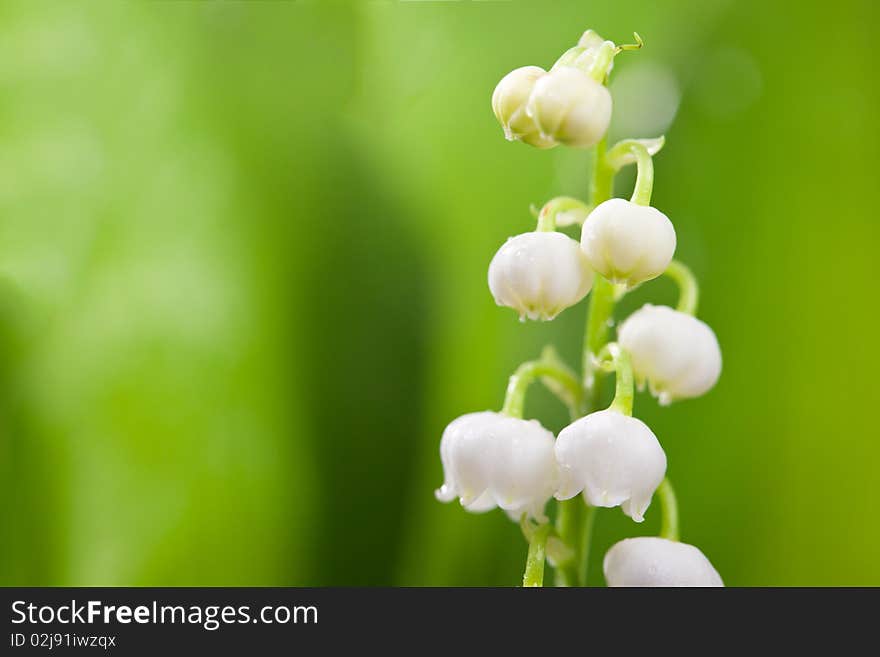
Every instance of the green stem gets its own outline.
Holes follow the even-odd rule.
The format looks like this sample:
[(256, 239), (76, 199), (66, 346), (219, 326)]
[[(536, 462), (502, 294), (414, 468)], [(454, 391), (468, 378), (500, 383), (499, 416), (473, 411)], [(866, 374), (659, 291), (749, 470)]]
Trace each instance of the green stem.
[(646, 206), (650, 205), (653, 186), (653, 163), (651, 155), (645, 145), (635, 141), (631, 143), (630, 148), (636, 157), (637, 167), (637, 176), (633, 193), (631, 198), (631, 202), (639, 205)]
[(644, 42), (641, 36), (637, 32), (633, 32), (633, 36), (636, 43), (632, 44), (623, 44), (618, 46), (617, 49), (619, 51), (628, 51), (639, 50), (644, 47)]
[(609, 165), (606, 158), (607, 140), (603, 139), (595, 148), (594, 155), (594, 159), (593, 176), (591, 184), (591, 193), (590, 204), (594, 207), (607, 200), (612, 197), (614, 176), (616, 172), (614, 168)]
[(558, 214), (573, 211), (578, 213), (579, 217), (578, 223), (582, 223), (592, 208), (576, 198), (563, 196), (554, 198), (549, 201), (542, 207), (538, 216), (537, 231), (552, 231), (556, 230)]
[[(609, 326), (616, 302), (614, 284), (596, 273), (590, 297), (586, 329), (584, 339), (582, 363), (585, 394), (585, 412), (596, 410), (599, 406), (601, 393), (600, 387), (601, 377), (596, 370), (596, 358), (607, 341)], [(606, 155), (607, 142), (604, 140), (596, 146), (591, 189), (591, 205), (596, 206), (612, 197), (615, 171), (607, 162)]]
[(615, 395), (611, 404), (610, 408), (631, 417), (632, 413), (634, 390), (633, 374), (630, 355), (616, 343), (609, 343), (600, 351), (599, 360), (602, 367), (608, 371), (614, 371), (616, 383)]
[(502, 412), (513, 417), (521, 418), (523, 414), (526, 391), (536, 378), (543, 377), (549, 378), (559, 384), (564, 389), (571, 400), (570, 404), (572, 413), (581, 406), (582, 402), (583, 391), (575, 375), (557, 363), (541, 360), (527, 361), (519, 366), (509, 380)]
[[(584, 388), (580, 415), (598, 409), (600, 397), (601, 371), (597, 371), (595, 357), (607, 341), (608, 327), (615, 305), (615, 286), (597, 273), (591, 293), (582, 359)], [(585, 582), (586, 565), (595, 510), (587, 508), (581, 495), (557, 504), (556, 530), (560, 539), (574, 551), (575, 559), (557, 568), (556, 581), (557, 586), (572, 586)], [(607, 142), (603, 139), (595, 148), (590, 200), (590, 205), (594, 207), (612, 197), (615, 171), (606, 161)]]
[(600, 275), (596, 273), (593, 286), (589, 305), (588, 316), (583, 348), (583, 381), (585, 396), (586, 412), (597, 410), (600, 404), (601, 396), (601, 373), (598, 367), (598, 356), (608, 339), (609, 327), (615, 305), (615, 288), (612, 283)]
[(679, 519), (676, 495), (668, 478), (664, 478), (657, 490), (657, 493), (661, 503), (662, 511), (662, 516), (660, 533), (660, 537), (670, 540), (679, 541)]
[(555, 586), (570, 587), (578, 585), (580, 547), (583, 536), (582, 527), (584, 523), (586, 508), (581, 496), (577, 496), (571, 499), (557, 503), (556, 526), (556, 532), (559, 537), (573, 552), (573, 558), (562, 564), (557, 565), (555, 576)]
[[(541, 359), (522, 364), (510, 378), (504, 405), (502, 412), (515, 417), (521, 417), (527, 388), (538, 377), (552, 378), (565, 391), (572, 420), (578, 418), (583, 404), (583, 390), (576, 376), (558, 361), (554, 351), (548, 348), (543, 351)], [(557, 530), (564, 543), (570, 547), (576, 555), (575, 546), (571, 538), (580, 526), (580, 516), (583, 506), (574, 499), (559, 503), (556, 522)], [(559, 565), (556, 574), (556, 584), (562, 586), (575, 586), (577, 581), (576, 561), (573, 559), (565, 565)], [(543, 578), (543, 560), (540, 571)], [(530, 546), (530, 560), (533, 554)], [(530, 571), (527, 564), (527, 576)]]
[(590, 548), (591, 544), (592, 532), (596, 514), (598, 509), (588, 505), (584, 505), (585, 509), (584, 518), (582, 524), (580, 546), (581, 548), (578, 560), (578, 570), (577, 575), (578, 585), (583, 587), (587, 586)]
[(673, 260), (664, 273), (664, 274), (676, 283), (679, 289), (679, 298), (677, 308), (678, 311), (694, 316), (697, 310), (699, 297), (699, 288), (697, 280), (690, 269), (685, 265), (679, 261)]
[(546, 554), (546, 544), (550, 529), (550, 525), (545, 523), (534, 530), (530, 541), (526, 565), (523, 580), (523, 587), (539, 587), (543, 586), (543, 582)]
[(608, 165), (616, 171), (627, 165), (637, 163), (638, 159), (637, 151), (632, 146), (639, 145), (644, 147), (651, 156), (657, 154), (665, 144), (665, 136), (649, 139), (625, 139), (620, 141), (608, 150), (605, 158)]

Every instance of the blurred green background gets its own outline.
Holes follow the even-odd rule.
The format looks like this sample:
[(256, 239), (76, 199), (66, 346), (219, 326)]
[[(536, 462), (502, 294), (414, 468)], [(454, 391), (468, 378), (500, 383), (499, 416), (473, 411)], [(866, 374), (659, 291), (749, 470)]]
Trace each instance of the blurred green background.
[[(485, 282), (488, 261), (507, 236), (532, 229), (528, 207), (561, 193), (584, 196), (590, 156), (560, 148), (544, 151), (505, 142), (489, 107), (490, 93), (503, 74), (523, 64), (549, 65), (589, 27), (620, 43), (639, 30), (647, 48), (617, 58), (613, 136), (668, 136), (667, 147), (656, 159), (655, 204), (672, 218), (679, 234), (678, 257), (691, 265), (703, 284), (701, 316), (716, 329), (726, 369), (710, 395), (661, 410), (646, 394), (638, 397), (635, 412), (653, 427), (667, 452), (680, 501), (683, 539), (701, 546), (730, 585), (880, 584), (880, 437), (876, 428), (878, 349), (876, 173), (880, 80), (876, 68), (877, 5), (867, 0), (828, 3), (708, 2), (238, 2), (50, 3), (23, 0), (0, 3), (0, 584), (12, 585), (511, 585), (519, 583), (526, 549), (517, 527), (499, 512), (476, 516), (432, 498), (442, 478), (437, 446), (445, 423), (464, 412), (500, 407), (508, 373), (549, 341), (576, 364), (586, 305), (568, 310), (553, 324), (523, 323), (493, 303)], [(601, 584), (600, 556), (622, 536), (656, 532), (657, 511), (637, 526), (614, 509), (598, 515), (592, 580)], [(544, 391), (535, 389), (526, 409), (556, 431), (566, 423), (563, 410)], [(621, 306), (623, 316), (646, 300), (673, 301), (670, 283), (648, 283)], [(630, 171), (618, 180), (618, 194), (629, 195)]]

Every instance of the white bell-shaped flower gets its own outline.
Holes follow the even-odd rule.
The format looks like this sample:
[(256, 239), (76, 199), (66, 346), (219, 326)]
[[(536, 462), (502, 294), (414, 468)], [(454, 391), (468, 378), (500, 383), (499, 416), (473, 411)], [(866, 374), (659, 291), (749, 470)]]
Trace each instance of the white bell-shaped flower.
[(710, 562), (698, 548), (688, 544), (656, 537), (637, 537), (623, 540), (611, 547), (604, 557), (603, 568), (607, 584), (612, 587), (724, 587), (722, 579)]
[(488, 270), (488, 281), (490, 290), (497, 304), (512, 308), (518, 312), (521, 318), (552, 320), (559, 312), (577, 303), (592, 289), (593, 273), (585, 256), (576, 241), (559, 232), (551, 231), (536, 231), (518, 235), (508, 240), (493, 257)]
[(550, 136), (542, 135), (534, 120), (526, 113), (526, 105), (537, 80), (546, 75), (546, 70), (536, 66), (525, 66), (508, 73), (498, 84), (493, 92), (492, 101), (493, 112), (503, 127), (507, 140), (518, 140), (539, 148), (549, 148), (558, 144)]
[(604, 137), (608, 129), (612, 112), (612, 100), (608, 89), (582, 70), (569, 66), (559, 66), (537, 79), (528, 101), (526, 113), (534, 120), (541, 133), (565, 145), (586, 148), (594, 146)]
[(441, 440), (440, 451), (444, 472), (444, 483), (435, 495), (440, 501), (448, 502), (458, 497), (465, 508), (475, 512), (487, 511), (498, 506), (515, 518), (525, 513), (537, 518), (543, 518), (543, 508), (555, 490), (558, 478), (554, 450), (554, 438), (552, 433), (535, 420), (525, 420), (490, 411), (467, 414), (458, 418), (447, 426)]
[(623, 283), (630, 287), (659, 276), (665, 271), (672, 259), (676, 248), (676, 234), (672, 224), (665, 214), (652, 207), (640, 205), (621, 198), (615, 198), (601, 203), (592, 211), (583, 224), (581, 245), (593, 269), (614, 283)]
[(569, 499), (582, 492), (588, 504), (600, 507), (622, 506), (623, 513), (640, 523), (655, 491), (664, 478), (667, 464), (666, 455), (653, 432), (641, 421), (610, 408), (593, 413), (574, 422), (560, 432), (555, 447), (560, 476), (560, 484), (555, 496), (559, 500)]
[(700, 396), (713, 387), (719, 378), (722, 367), (721, 351), (716, 336), (710, 327), (699, 319), (668, 307), (646, 304), (623, 322), (618, 332), (618, 341), (630, 354), (635, 377), (641, 387), (646, 381), (650, 390), (658, 399), (665, 406), (675, 400)]

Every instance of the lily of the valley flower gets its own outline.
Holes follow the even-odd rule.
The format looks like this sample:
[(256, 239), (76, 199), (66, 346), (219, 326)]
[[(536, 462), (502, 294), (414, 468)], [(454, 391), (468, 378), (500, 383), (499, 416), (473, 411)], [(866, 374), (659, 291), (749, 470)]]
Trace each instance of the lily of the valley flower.
[(695, 317), (668, 307), (646, 304), (624, 321), (618, 332), (619, 342), (630, 354), (635, 376), (640, 385), (646, 384), (663, 406), (675, 400), (697, 397), (711, 389), (719, 378), (722, 366), (721, 352), (716, 336), (709, 326)]
[(601, 507), (622, 506), (623, 513), (640, 523), (655, 491), (665, 476), (667, 463), (666, 456), (655, 435), (643, 422), (612, 409), (605, 409), (577, 420), (561, 431), (556, 441), (555, 450), (560, 473), (560, 485), (555, 495), (558, 500), (569, 499), (582, 492), (588, 504)]
[(543, 135), (532, 117), (527, 114), (526, 106), (537, 80), (546, 75), (546, 70), (536, 66), (526, 66), (514, 70), (506, 75), (497, 85), (492, 96), (492, 106), (494, 114), (503, 127), (506, 138), (511, 141), (518, 140), (539, 148), (550, 148), (558, 144), (551, 136)]
[(722, 579), (710, 562), (698, 548), (688, 544), (656, 537), (637, 537), (623, 540), (615, 544), (606, 554), (603, 565), (604, 574), (608, 585), (614, 587), (719, 587), (724, 586)]
[(592, 211), (583, 224), (581, 242), (582, 247), (593, 269), (614, 283), (623, 283), (630, 287), (659, 276), (665, 271), (672, 259), (676, 246), (676, 234), (672, 224), (665, 214), (650, 206), (637, 204), (619, 197), (601, 203)]
[(534, 121), (541, 134), (565, 145), (584, 148), (595, 146), (605, 135), (608, 129), (612, 112), (612, 99), (607, 88), (584, 71), (570, 66), (559, 66), (537, 79), (528, 101), (526, 112)]
[(562, 310), (579, 302), (592, 289), (593, 273), (587, 260), (576, 241), (561, 233), (553, 231), (536, 231), (519, 235), (509, 239), (499, 250), (491, 261), (488, 272), (489, 288), (497, 304), (512, 308), (518, 312), (521, 318), (551, 320)]
[(444, 484), (435, 494), (440, 501), (448, 502), (458, 497), (465, 508), (475, 512), (487, 511), (498, 506), (516, 517), (525, 513), (537, 518), (542, 518), (544, 507), (556, 488), (557, 478), (553, 434), (536, 421), (516, 418), (497, 412), (486, 411), (467, 414), (458, 418), (447, 426), (441, 440), (440, 451), (444, 472)]

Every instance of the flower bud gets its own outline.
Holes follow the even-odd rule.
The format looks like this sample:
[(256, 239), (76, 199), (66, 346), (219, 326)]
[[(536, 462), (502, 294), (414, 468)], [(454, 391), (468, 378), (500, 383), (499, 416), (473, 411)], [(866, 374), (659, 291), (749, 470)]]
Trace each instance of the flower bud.
[(655, 491), (665, 476), (667, 462), (665, 454), (653, 432), (642, 421), (611, 409), (593, 413), (574, 422), (560, 432), (555, 447), (560, 476), (560, 485), (555, 496), (559, 500), (570, 499), (582, 491), (585, 499), (591, 506), (610, 507), (621, 505), (623, 513), (640, 523)]
[(527, 105), (527, 113), (535, 122), (541, 133), (569, 146), (588, 148), (596, 145), (604, 136), (608, 129), (611, 117), (612, 103), (610, 94), (606, 87), (581, 70), (568, 66), (559, 66), (536, 81)]
[(595, 208), (584, 222), (581, 241), (582, 247), (592, 267), (612, 282), (625, 284), (631, 287), (656, 277), (663, 273), (671, 261), (676, 248), (676, 234), (672, 224), (665, 214), (652, 207), (639, 205), (625, 199), (615, 198), (602, 203)]
[(647, 382), (649, 389), (662, 405), (667, 405), (675, 400), (697, 397), (711, 389), (719, 378), (722, 366), (721, 352), (716, 336), (710, 327), (699, 319), (668, 307), (646, 304), (623, 322), (618, 331), (618, 341), (630, 354), (635, 377), (641, 387)]
[(562, 233), (553, 231), (537, 231), (522, 234), (511, 238), (500, 248), (491, 261), (488, 272), (489, 288), (498, 305), (510, 307), (517, 311), (521, 318), (551, 320), (564, 309), (575, 304), (588, 294), (592, 286), (593, 273), (577, 242)]
[(592, 29), (587, 29), (582, 35), (579, 40), (577, 45), (594, 51), (598, 49), (605, 41), (601, 36)]
[(551, 138), (541, 134), (533, 119), (526, 112), (526, 105), (537, 80), (546, 74), (545, 70), (536, 66), (527, 66), (516, 69), (505, 76), (498, 84), (493, 92), (492, 101), (493, 112), (503, 127), (507, 140), (518, 140), (539, 148), (549, 148), (558, 144)]
[(476, 512), (489, 511), (497, 506), (517, 517), (523, 513), (542, 519), (544, 506), (555, 490), (557, 479), (553, 434), (534, 420), (525, 420), (490, 411), (467, 414), (458, 418), (447, 426), (441, 440), (440, 451), (444, 472), (444, 483), (435, 496), (446, 503), (457, 497), (466, 509)]
[(603, 568), (607, 584), (612, 587), (724, 587), (721, 577), (709, 561), (698, 548), (688, 544), (656, 537), (637, 537), (623, 540), (611, 547), (604, 557)]

